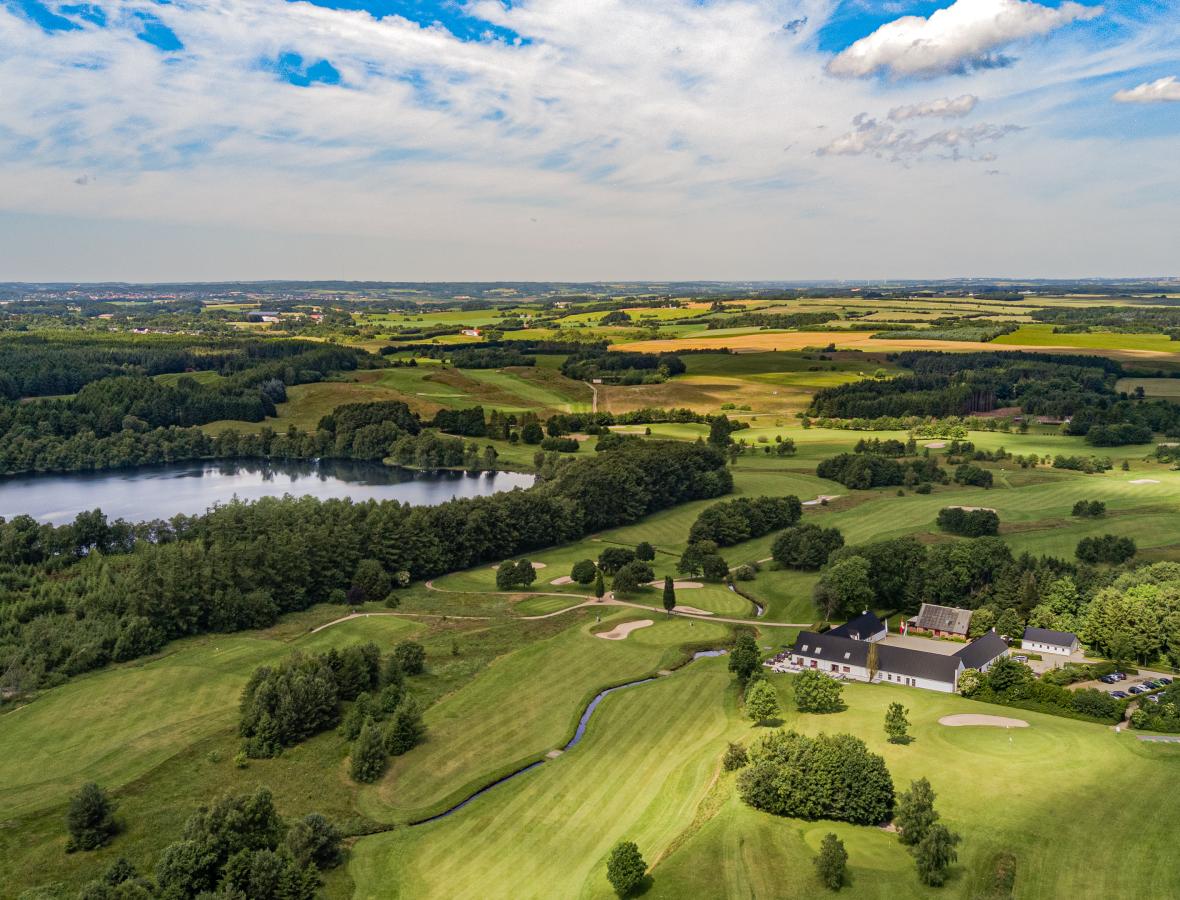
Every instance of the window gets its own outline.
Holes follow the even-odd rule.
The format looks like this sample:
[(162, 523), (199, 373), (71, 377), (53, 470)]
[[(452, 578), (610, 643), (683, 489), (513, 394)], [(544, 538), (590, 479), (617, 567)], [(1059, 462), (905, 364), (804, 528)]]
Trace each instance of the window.
[(850, 667), (846, 665), (844, 667), (843, 665), (843, 670), (846, 674), (850, 672)]
[(831, 663), (831, 671), (835, 672), (839, 670), (839, 669), (838, 665), (833, 663), (832, 665)]
[(804, 644), (801, 649), (803, 650), (801, 651), (807, 653), (808, 649), (808, 645)]
[(849, 652), (845, 652), (843, 658), (846, 660), (850, 659), (850, 650)]

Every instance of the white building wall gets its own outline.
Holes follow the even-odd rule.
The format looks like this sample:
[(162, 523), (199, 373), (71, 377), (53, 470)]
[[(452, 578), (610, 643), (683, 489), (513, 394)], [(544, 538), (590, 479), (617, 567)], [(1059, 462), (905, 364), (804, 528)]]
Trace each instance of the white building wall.
[(1073, 648), (1052, 644), (1028, 640), (1022, 641), (1022, 649), (1036, 652), (1069, 656), (1073, 652)]
[[(803, 669), (812, 668), (811, 662), (816, 662), (815, 669), (828, 675), (839, 674), (846, 679), (869, 682), (868, 668), (849, 664), (847, 673), (844, 663), (813, 659), (805, 654), (793, 653), (790, 658), (791, 662)], [(879, 669), (873, 683), (883, 683), (916, 687), (948, 693), (954, 693), (955, 685), (944, 682), (892, 673)], [(837, 666), (837, 670), (832, 669), (833, 664)]]

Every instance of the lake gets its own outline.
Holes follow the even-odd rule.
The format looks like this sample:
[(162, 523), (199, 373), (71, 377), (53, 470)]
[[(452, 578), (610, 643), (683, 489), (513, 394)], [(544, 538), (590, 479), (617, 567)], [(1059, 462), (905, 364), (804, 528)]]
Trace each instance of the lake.
[(508, 472), (472, 474), (450, 472), (422, 473), (370, 463), (346, 461), (224, 461), (181, 463), (97, 472), (0, 477), (0, 515), (7, 519), (20, 514), (29, 514), (40, 521), (61, 524), (72, 521), (79, 512), (99, 508), (112, 520), (122, 518), (131, 521), (167, 519), (178, 513), (199, 514), (216, 504), (236, 498), (245, 501), (286, 494), (333, 498), (394, 500), (415, 505), (436, 505), (457, 497), (481, 496), (534, 484), (534, 475)]

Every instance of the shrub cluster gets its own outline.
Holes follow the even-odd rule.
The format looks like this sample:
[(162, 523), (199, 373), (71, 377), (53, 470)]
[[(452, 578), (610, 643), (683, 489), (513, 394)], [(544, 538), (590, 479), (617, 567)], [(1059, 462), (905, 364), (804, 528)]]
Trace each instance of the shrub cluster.
[(793, 731), (776, 731), (764, 737), (749, 749), (749, 765), (738, 775), (738, 790), (743, 801), (752, 807), (777, 815), (812, 820), (823, 818), (875, 826), (888, 820), (894, 807), (894, 790), (891, 777), (882, 757), (869, 752), (863, 741), (851, 735), (818, 735), (810, 738)]
[(731, 546), (795, 524), (801, 516), (802, 505), (796, 496), (742, 498), (713, 504), (702, 511), (690, 529), (689, 542), (711, 541), (720, 546)]

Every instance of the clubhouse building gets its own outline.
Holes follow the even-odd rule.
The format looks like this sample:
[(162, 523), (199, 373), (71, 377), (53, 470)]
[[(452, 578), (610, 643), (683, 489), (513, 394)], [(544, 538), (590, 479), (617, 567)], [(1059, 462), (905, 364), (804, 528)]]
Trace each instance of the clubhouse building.
[(1077, 652), (1080, 648), (1079, 641), (1075, 633), (1028, 627), (1023, 631), (1022, 646), (1024, 650), (1046, 654), (1069, 656)]
[(802, 631), (784, 660), (786, 669), (796, 671), (810, 668), (835, 677), (873, 683), (884, 682), (950, 693), (956, 690), (959, 675), (966, 669), (986, 671), (999, 659), (1008, 654), (1008, 644), (992, 630), (950, 655), (887, 643), (887, 630), (879, 620), (875, 629), (866, 614), (824, 634)]

